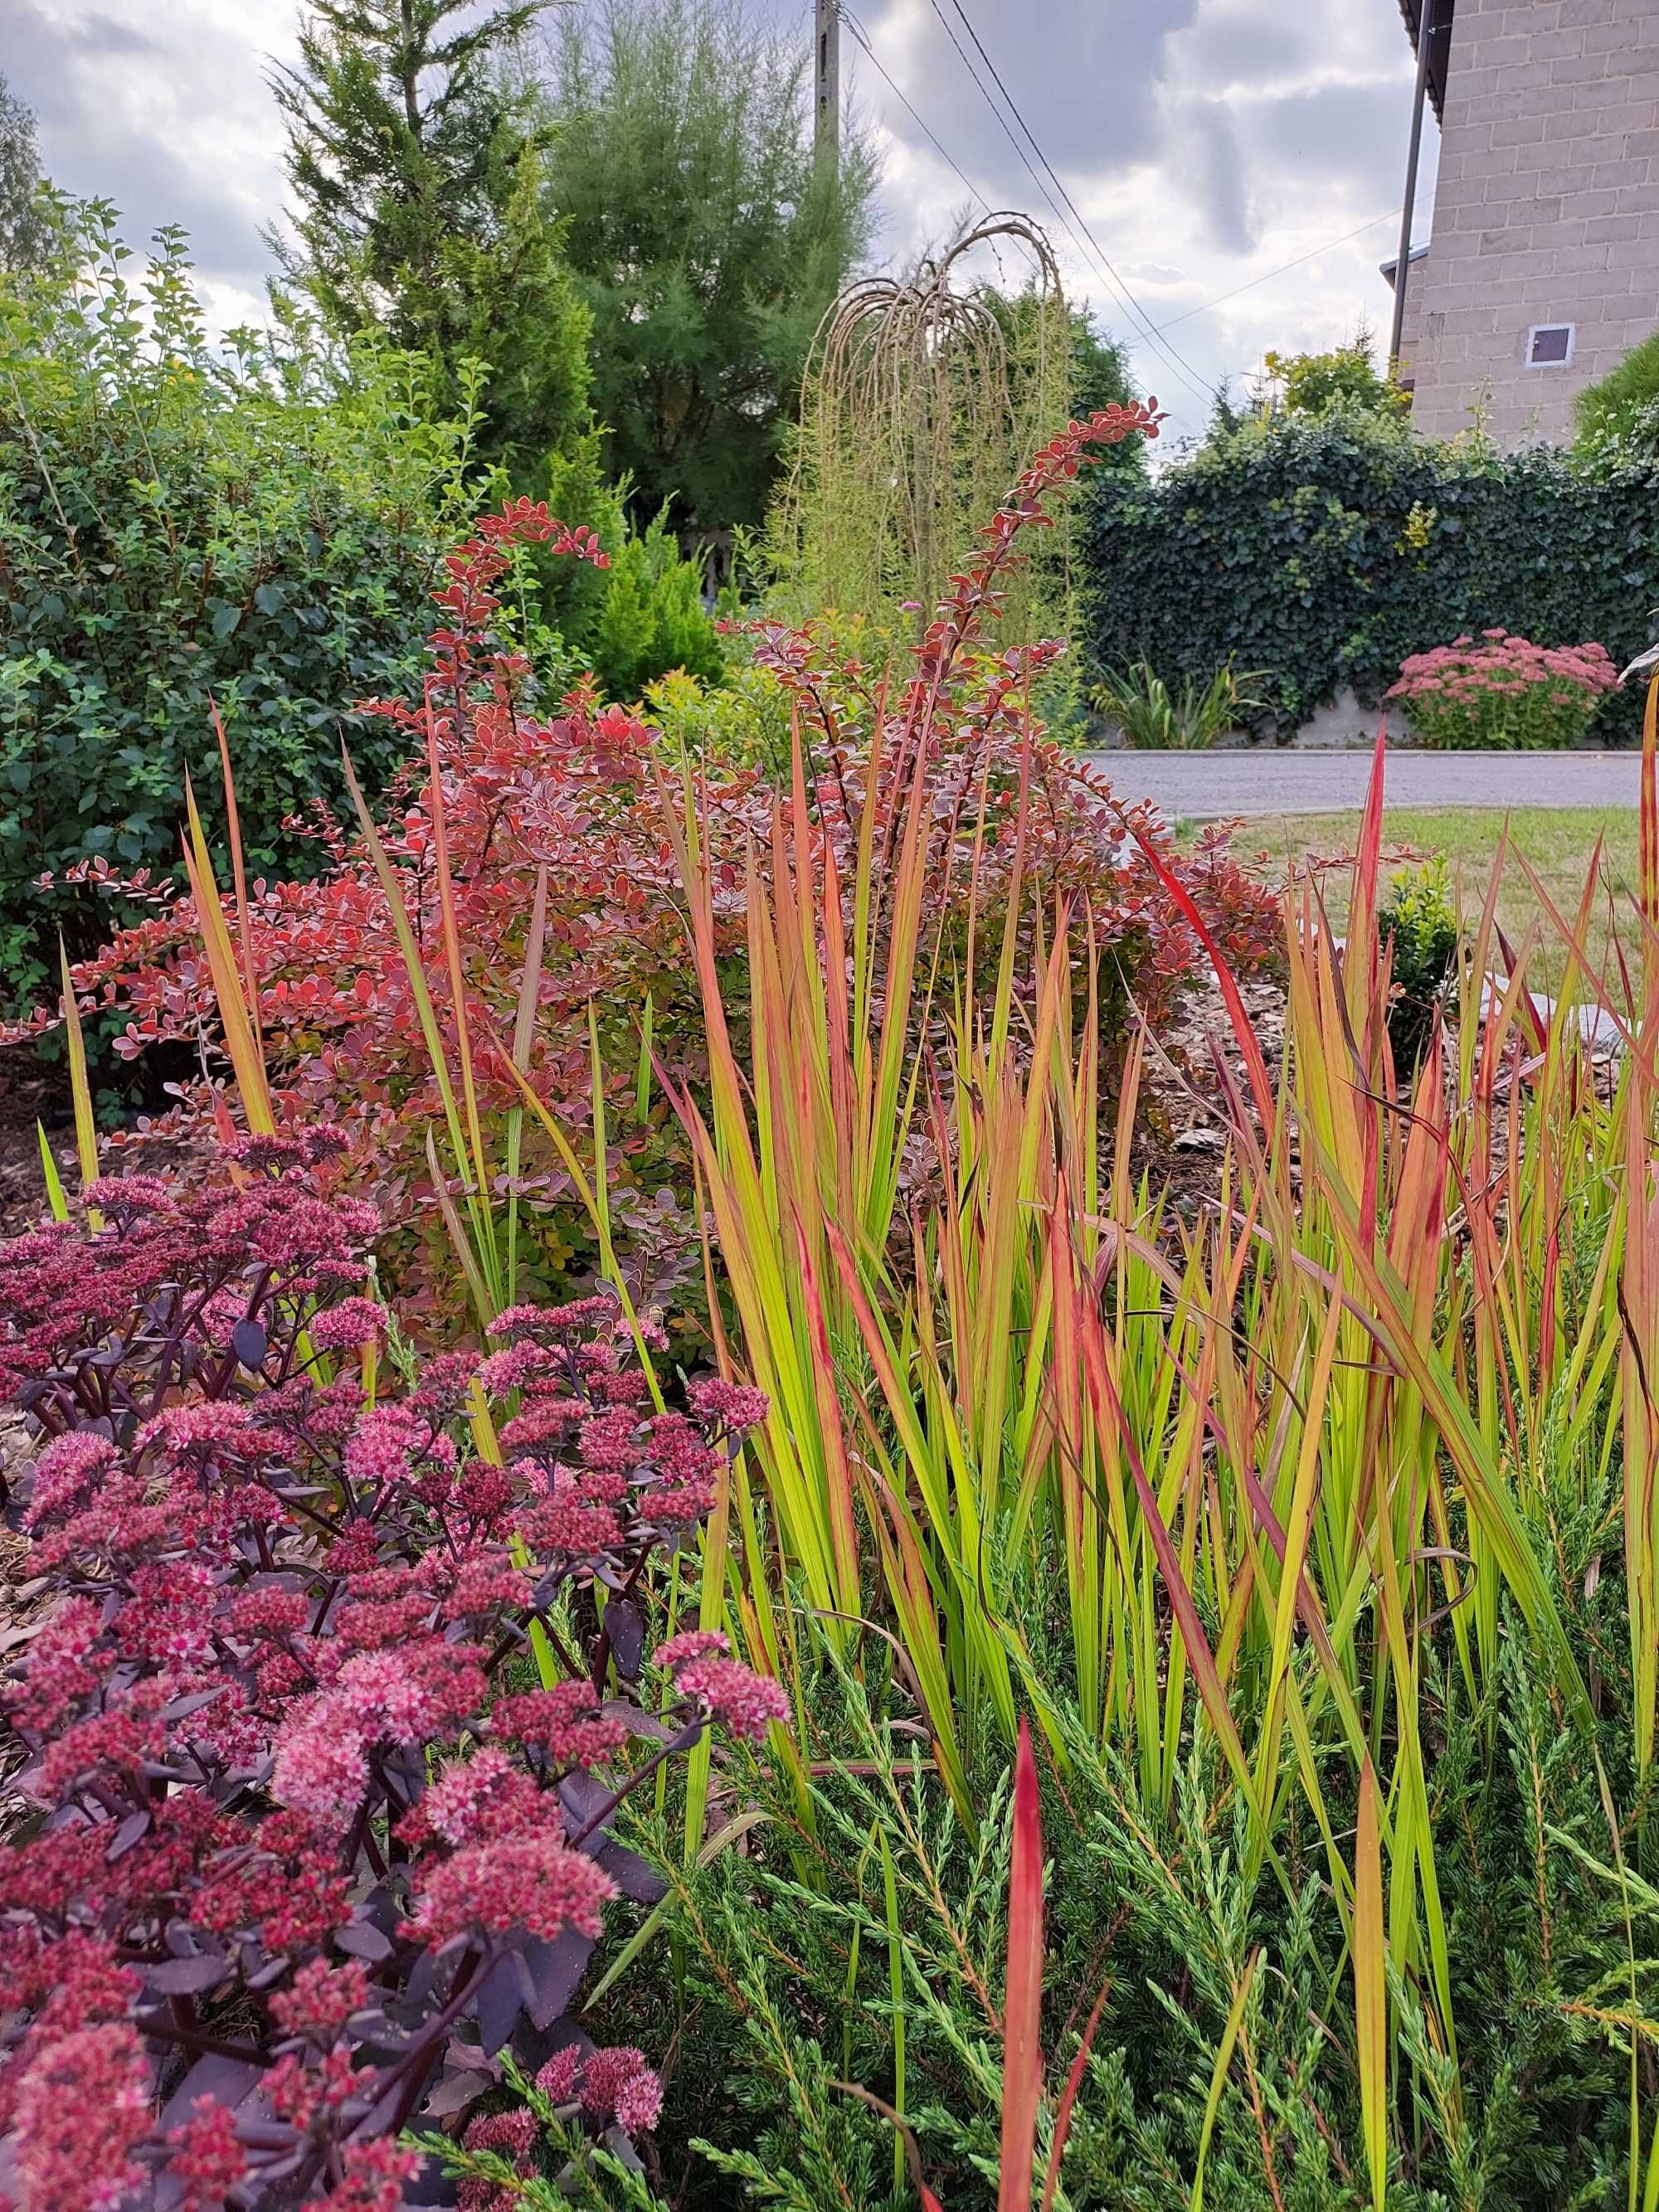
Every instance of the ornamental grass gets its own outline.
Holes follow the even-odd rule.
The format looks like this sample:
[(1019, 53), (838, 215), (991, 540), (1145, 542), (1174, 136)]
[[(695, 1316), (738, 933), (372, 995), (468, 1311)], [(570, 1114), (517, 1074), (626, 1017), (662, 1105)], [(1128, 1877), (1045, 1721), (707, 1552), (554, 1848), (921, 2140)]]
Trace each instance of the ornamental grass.
[[(1659, 708), (1649, 702), (1638, 896), (1619, 912), (1593, 871), (1571, 913), (1533, 883), (1563, 972), (1543, 999), (1540, 932), (1511, 945), (1496, 919), (1506, 853), (1456, 928), (1445, 997), (1396, 1060), (1393, 928), (1379, 918), (1385, 751), (1380, 742), (1340, 939), (1310, 878), (1275, 908), (1283, 1041), (1253, 1029), (1237, 975), (1264, 948), (1222, 854), (1178, 867), (1157, 829), (1045, 755), (1024, 692), (1046, 650), (989, 647), (1002, 570), (1110, 415), (1046, 448), (961, 576), (904, 680), (866, 685), (813, 630), (759, 635), (793, 714), (787, 781), (744, 785), (738, 838), (718, 777), (641, 752), (661, 914), (677, 917), (683, 1055), (647, 1030), (635, 1058), (682, 1146), (694, 1313), (655, 1310), (617, 1243), (604, 1012), (549, 1035), (545, 946), (563, 891), (544, 854), (516, 954), (491, 967), (467, 922), (435, 694), (416, 721), (429, 771), (416, 852), (362, 813), (356, 881), (381, 900), (378, 988), (398, 996), (443, 1288), (401, 1302), (356, 1140), (299, 1113), (275, 1026), (258, 892), (222, 893), (194, 807), (187, 840), (193, 973), (215, 1015), (210, 1109), (228, 1133), (212, 1176), (179, 1182), (106, 1174), (81, 1054), (76, 1187), (48, 1152), (53, 1218), (0, 1250), (0, 1367), (34, 1448), (11, 1511), (30, 1542), (6, 1698), (19, 1759), (0, 1931), (12, 1972), (0, 2187), (25, 2206), (635, 2206), (1256, 2208), (1659, 2205), (1654, 2007), (1659, 1571)], [(1126, 957), (1125, 887), (1177, 971), (1204, 963), (1219, 1008), (1207, 1066), (1180, 1070), (1218, 1133), (1210, 1180), (1176, 1200), (1137, 1166), (1136, 1133), (1159, 1039), (1158, 957)], [(546, 1297), (531, 1147), (546, 1147), (589, 1225), (595, 1282), (574, 1303)], [(549, 1073), (568, 1050), (586, 1072), (585, 1117)]]

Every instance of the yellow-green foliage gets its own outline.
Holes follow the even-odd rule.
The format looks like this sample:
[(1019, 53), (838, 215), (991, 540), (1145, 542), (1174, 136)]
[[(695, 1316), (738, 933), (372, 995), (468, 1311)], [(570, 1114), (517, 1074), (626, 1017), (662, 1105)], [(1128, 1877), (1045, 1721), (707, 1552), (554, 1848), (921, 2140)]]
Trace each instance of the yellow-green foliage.
[[(912, 601), (924, 622), (970, 553), (985, 517), (997, 509), (1030, 453), (1063, 428), (1071, 410), (1075, 332), (1046, 240), (1023, 219), (1001, 217), (966, 233), (945, 254), (907, 280), (868, 279), (848, 289), (826, 315), (808, 366), (790, 477), (771, 519), (771, 547), (786, 592), (805, 605), (867, 618), (886, 617)], [(1063, 623), (1068, 574), (1068, 531), (1062, 515), (1037, 559), (1010, 586), (1010, 634), (1043, 634)], [(974, 251), (988, 245), (1027, 256), (1034, 273), (1024, 292), (1012, 298), (967, 277)]]

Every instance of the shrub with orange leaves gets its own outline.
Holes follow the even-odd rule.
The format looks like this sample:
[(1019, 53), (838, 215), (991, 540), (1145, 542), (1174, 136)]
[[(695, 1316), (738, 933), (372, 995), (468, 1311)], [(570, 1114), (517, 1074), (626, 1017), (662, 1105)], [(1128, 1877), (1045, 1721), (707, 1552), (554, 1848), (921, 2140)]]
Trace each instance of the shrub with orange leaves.
[[(483, 1116), (500, 1121), (520, 1101), (506, 1047), (516, 1025), (527, 1042), (527, 1078), (591, 1166), (596, 1098), (606, 1123), (605, 1171), (617, 1246), (634, 1279), (657, 1297), (701, 1269), (679, 1129), (652, 1067), (696, 1086), (702, 1070), (701, 1003), (687, 951), (669, 812), (690, 804), (715, 867), (719, 927), (740, 1008), (748, 875), (769, 869), (778, 793), (753, 769), (671, 758), (651, 725), (582, 689), (544, 703), (526, 659), (501, 647), (491, 628), (514, 545), (533, 538), (588, 560), (598, 550), (523, 500), (487, 518), (449, 559), (430, 671), (419, 701), (363, 702), (405, 732), (410, 757), (381, 806), (377, 830), (423, 959), (433, 1010), (452, 1056), (464, 1018)], [(1156, 432), (1156, 416), (1137, 404), (1076, 424), (1036, 458), (921, 641), (910, 672), (876, 676), (839, 653), (825, 625), (752, 624), (752, 652), (787, 696), (799, 735), (799, 774), (816, 833), (850, 866), (863, 797), (875, 778), (877, 838), (889, 835), (920, 777), (927, 787), (929, 926), (945, 957), (967, 926), (998, 932), (1018, 847), (1030, 927), (1064, 901), (1085, 903), (1123, 1014), (1165, 1011), (1189, 971), (1196, 946), (1168, 890), (1129, 833), (1133, 826), (1158, 845), (1236, 963), (1247, 968), (1268, 954), (1273, 908), (1212, 838), (1193, 860), (1176, 860), (1161, 823), (1115, 805), (1102, 775), (1046, 740), (1030, 714), (1030, 681), (1063, 649), (1051, 641), (995, 649), (986, 641), (1021, 529), (1046, 524), (1045, 501), (1074, 474), (1089, 446)], [(432, 1218), (426, 1139), (442, 1103), (416, 994), (370, 842), (319, 805), (310, 824), (327, 863), (313, 880), (250, 885), (245, 913), (226, 908), (257, 989), (258, 1022), (278, 1115), (337, 1123), (349, 1137), (353, 1182), (416, 1240)], [(222, 1065), (216, 1015), (193, 902), (150, 890), (153, 912), (72, 972), (83, 1012), (121, 1023), (114, 1049), (132, 1059), (167, 1042), (189, 1042), (204, 1073), (173, 1091), (173, 1127), (213, 1111)], [(529, 1204), (529, 1279), (552, 1287), (586, 1272), (592, 1236), (556, 1155), (526, 1140), (516, 1188)], [(446, 872), (465, 1006), (458, 1009), (443, 951)], [(544, 886), (544, 924), (532, 944), (538, 881)]]

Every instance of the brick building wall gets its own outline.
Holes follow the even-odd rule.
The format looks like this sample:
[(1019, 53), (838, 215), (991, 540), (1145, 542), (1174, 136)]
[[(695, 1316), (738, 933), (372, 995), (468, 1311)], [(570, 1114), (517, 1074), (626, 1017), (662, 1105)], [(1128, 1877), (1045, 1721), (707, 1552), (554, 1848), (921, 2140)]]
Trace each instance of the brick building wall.
[[(1409, 266), (1402, 372), (1413, 388), (1413, 424), (1425, 435), (1446, 438), (1468, 428), (1477, 410), (1500, 447), (1571, 438), (1574, 396), (1659, 325), (1659, 0), (1455, 0), (1444, 92), (1440, 161), (1430, 250)], [(1534, 330), (1571, 328), (1570, 359), (1532, 366), (1528, 350), (1559, 351), (1562, 339), (1532, 340)]]

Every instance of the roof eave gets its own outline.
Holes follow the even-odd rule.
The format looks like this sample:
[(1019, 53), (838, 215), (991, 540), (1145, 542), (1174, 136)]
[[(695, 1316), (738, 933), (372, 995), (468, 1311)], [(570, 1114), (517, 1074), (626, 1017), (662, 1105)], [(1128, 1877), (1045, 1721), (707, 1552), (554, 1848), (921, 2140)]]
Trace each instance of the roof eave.
[(1428, 76), (1428, 90), (1437, 118), (1443, 121), (1452, 23), (1456, 0), (1400, 0), (1401, 10), (1415, 52), (1425, 11), (1431, 25)]

